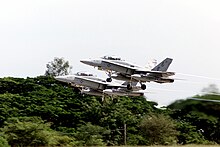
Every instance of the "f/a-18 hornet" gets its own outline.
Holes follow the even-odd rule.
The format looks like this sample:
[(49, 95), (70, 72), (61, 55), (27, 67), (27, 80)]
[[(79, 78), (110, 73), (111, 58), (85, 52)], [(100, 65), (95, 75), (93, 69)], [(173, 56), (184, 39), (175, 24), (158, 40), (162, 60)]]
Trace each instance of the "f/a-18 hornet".
[(129, 83), (134, 82), (140, 82), (141, 86), (141, 87), (144, 91), (146, 89), (146, 85), (142, 83), (147, 82), (151, 82), (151, 81), (159, 83), (174, 83), (174, 78), (170, 78), (168, 77), (176, 74), (173, 72), (167, 72), (168, 66), (172, 63), (172, 59), (171, 58), (167, 58), (150, 70), (146, 68), (138, 66), (121, 59), (121, 58), (109, 56), (105, 56), (98, 59), (88, 60), (81, 60), (80, 62), (91, 66), (98, 67), (99, 70), (102, 70), (107, 71), (109, 78), (106, 79), (107, 82), (111, 82), (113, 78), (119, 80), (127, 81), (128, 82), (127, 89), (132, 89), (132, 85)]
[(95, 76), (89, 73), (78, 72), (77, 74), (71, 75), (59, 76), (55, 77), (56, 80), (67, 83), (72, 84), (70, 85), (80, 89), (81, 93), (92, 95), (101, 96), (105, 95), (116, 96), (143, 96), (144, 94), (145, 93), (138, 91), (141, 90), (141, 87), (136, 85), (138, 83), (132, 83), (134, 88), (131, 90), (129, 90), (128, 91), (126, 81), (124, 84), (110, 83), (109, 83), (102, 79), (98, 78)]

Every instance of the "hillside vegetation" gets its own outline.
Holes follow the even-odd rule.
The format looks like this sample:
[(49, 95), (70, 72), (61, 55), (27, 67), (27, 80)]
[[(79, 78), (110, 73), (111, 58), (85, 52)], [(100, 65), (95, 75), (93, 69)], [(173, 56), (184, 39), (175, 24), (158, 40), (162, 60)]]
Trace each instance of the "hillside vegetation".
[[(220, 143), (220, 125), (219, 121), (220, 113), (220, 104), (211, 102), (188, 100), (177, 101), (166, 108), (168, 109), (158, 109), (154, 106), (158, 105), (153, 102), (149, 102), (143, 97), (118, 97), (112, 98), (107, 96), (103, 102), (101, 97), (82, 95), (79, 92), (68, 85), (58, 82), (53, 78), (49, 76), (40, 76), (35, 78), (14, 78), (10, 77), (0, 79), (0, 126), (1, 130), (0, 139), (0, 146), (14, 145), (15, 146), (32, 146), (36, 145), (47, 146), (56, 146), (61, 145), (65, 146), (94, 145), (122, 145), (126, 143), (128, 145), (161, 145), (184, 144), (216, 144)], [(219, 96), (209, 95), (205, 95), (200, 98), (209, 99), (220, 99)]]

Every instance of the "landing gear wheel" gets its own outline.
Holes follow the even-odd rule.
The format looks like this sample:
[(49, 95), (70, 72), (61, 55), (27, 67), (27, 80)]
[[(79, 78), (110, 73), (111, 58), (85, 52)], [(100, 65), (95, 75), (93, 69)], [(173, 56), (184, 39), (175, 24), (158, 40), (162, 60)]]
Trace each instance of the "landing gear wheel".
[(131, 84), (128, 84), (127, 87), (128, 90), (132, 90), (132, 88)]
[(108, 82), (112, 82), (112, 78), (107, 78), (106, 81)]
[(144, 84), (142, 84), (141, 87), (142, 90), (145, 90), (146, 89), (146, 85)]

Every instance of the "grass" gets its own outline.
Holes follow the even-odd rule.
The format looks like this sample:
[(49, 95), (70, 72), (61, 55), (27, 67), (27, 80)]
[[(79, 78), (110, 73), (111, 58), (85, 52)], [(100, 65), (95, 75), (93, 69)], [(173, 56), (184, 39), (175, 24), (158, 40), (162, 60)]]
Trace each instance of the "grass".
[[(220, 145), (200, 145), (192, 144), (190, 145), (177, 145), (167, 146), (168, 147), (215, 147)], [(163, 145), (160, 146), (159, 144), (159, 146), (151, 146), (154, 147), (165, 147), (165, 146), (161, 146)]]
[[(195, 145), (191, 144), (193, 145), (179, 145), (165, 146), (161, 145), (147, 146), (136, 146), (139, 147), (220, 147), (220, 145)], [(119, 146), (122, 147), (136, 147), (134, 146)], [(118, 146), (113, 146), (116, 147), (120, 147)]]

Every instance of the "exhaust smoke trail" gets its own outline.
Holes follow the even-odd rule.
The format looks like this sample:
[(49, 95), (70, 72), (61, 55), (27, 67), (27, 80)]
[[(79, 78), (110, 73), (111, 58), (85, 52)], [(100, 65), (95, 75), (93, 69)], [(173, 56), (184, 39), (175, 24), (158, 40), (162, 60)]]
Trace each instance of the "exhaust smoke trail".
[(181, 73), (177, 73), (177, 74), (185, 76), (195, 77), (198, 78), (202, 78), (212, 80), (216, 80), (220, 81), (220, 79), (218, 78), (208, 77), (199, 75), (187, 74)]
[(158, 88), (153, 88), (149, 87), (148, 89), (152, 90), (150, 89), (154, 90), (158, 90), (168, 92), (181, 92), (188, 93), (192, 93), (192, 91), (182, 90), (174, 90), (170, 89)]
[(194, 98), (186, 98), (191, 100), (202, 101), (211, 102), (215, 102), (219, 103), (220, 101), (220, 100), (216, 100), (206, 99), (196, 98), (192, 97)]

